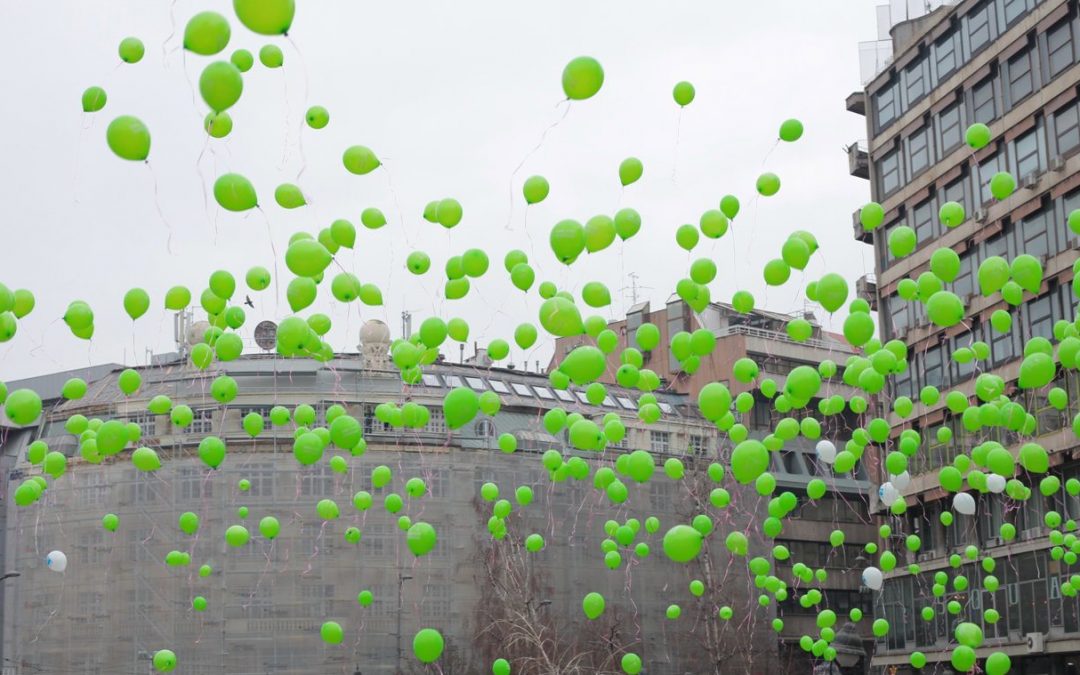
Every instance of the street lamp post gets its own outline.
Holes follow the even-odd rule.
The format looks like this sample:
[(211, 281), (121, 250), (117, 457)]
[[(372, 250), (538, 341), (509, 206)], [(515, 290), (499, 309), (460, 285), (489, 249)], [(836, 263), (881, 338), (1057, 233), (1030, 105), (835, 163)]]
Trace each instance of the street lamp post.
[(412, 575), (407, 575), (399, 573), (399, 583), (397, 601), (397, 628), (396, 632), (397, 672), (401, 672), (402, 653), (401, 636), (401, 628), (403, 605), (403, 585), (405, 581), (413, 579)]

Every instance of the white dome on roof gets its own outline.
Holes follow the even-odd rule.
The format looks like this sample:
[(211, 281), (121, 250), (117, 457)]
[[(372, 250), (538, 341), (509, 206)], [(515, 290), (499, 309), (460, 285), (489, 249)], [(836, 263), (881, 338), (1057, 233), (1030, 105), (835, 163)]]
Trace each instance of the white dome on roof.
[(385, 344), (390, 344), (390, 331), (387, 325), (379, 320), (373, 319), (365, 322), (360, 331), (360, 340), (362, 345)]

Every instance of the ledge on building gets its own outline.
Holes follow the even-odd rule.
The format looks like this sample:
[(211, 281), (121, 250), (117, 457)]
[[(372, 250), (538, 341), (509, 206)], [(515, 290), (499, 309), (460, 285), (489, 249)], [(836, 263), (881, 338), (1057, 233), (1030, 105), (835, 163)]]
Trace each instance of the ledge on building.
[(860, 115), (865, 116), (866, 110), (866, 96), (864, 91), (855, 91), (848, 95), (846, 99), (846, 107), (847, 111)]
[(849, 168), (849, 172), (851, 176), (865, 179), (869, 179), (869, 163), (868, 150), (864, 143), (858, 141), (846, 147), (845, 150), (848, 156)]

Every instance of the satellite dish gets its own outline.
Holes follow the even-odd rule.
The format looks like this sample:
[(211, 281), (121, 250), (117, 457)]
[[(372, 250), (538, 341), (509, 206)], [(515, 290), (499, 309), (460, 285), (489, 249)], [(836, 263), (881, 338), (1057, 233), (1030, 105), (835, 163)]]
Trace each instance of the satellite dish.
[(260, 322), (255, 328), (254, 333), (254, 338), (257, 345), (264, 350), (268, 351), (272, 349), (276, 346), (276, 340), (277, 324), (268, 320)]

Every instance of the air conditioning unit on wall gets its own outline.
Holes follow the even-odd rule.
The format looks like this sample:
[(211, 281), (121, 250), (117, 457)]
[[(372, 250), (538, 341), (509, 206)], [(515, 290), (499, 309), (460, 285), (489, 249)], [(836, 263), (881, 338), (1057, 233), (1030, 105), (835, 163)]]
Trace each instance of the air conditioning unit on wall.
[(1059, 172), (1064, 170), (1065, 166), (1065, 160), (1060, 156), (1055, 156), (1050, 159), (1049, 163), (1049, 167), (1051, 171)]
[(1025, 175), (1022, 179), (1022, 187), (1025, 189), (1033, 189), (1037, 186), (1040, 172), (1034, 171)]
[(1044, 633), (1026, 633), (1027, 649), (1027, 653), (1042, 653), (1044, 650)]

